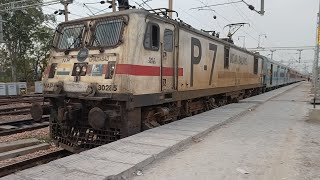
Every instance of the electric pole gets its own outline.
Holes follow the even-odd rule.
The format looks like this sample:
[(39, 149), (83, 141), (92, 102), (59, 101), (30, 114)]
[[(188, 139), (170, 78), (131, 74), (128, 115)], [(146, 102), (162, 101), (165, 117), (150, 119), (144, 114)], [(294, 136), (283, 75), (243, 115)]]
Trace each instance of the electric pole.
[(116, 12), (116, 5), (115, 0), (112, 0), (112, 8), (113, 12)]
[(320, 0), (319, 1), (319, 11), (317, 15), (317, 30), (316, 45), (315, 56), (313, 72), (314, 88), (314, 107), (315, 109), (315, 105), (317, 93), (318, 88), (317, 88), (319, 73), (318, 71), (319, 56), (320, 37)]
[(68, 12), (69, 14), (68, 7), (68, 3), (65, 2), (64, 5), (64, 10), (65, 18), (65, 22), (69, 21), (68, 20)]
[(271, 60), (273, 60), (273, 55), (276, 50), (270, 50), (271, 52)]
[(296, 51), (300, 52), (299, 53), (299, 64), (301, 61), (302, 51), (304, 51), (300, 49)]
[(64, 6), (64, 12), (65, 18), (65, 22), (67, 22), (69, 18), (68, 17), (69, 13), (68, 9), (68, 5), (73, 3), (73, 0), (62, 0), (60, 1)]
[[(173, 10), (173, 0), (169, 0), (169, 10), (172, 10)], [(172, 18), (172, 12), (170, 11), (169, 13), (169, 17)]]
[(264, 3), (265, 5), (264, 0), (261, 0), (261, 9), (259, 14), (262, 16), (263, 16), (265, 12), (264, 9)]

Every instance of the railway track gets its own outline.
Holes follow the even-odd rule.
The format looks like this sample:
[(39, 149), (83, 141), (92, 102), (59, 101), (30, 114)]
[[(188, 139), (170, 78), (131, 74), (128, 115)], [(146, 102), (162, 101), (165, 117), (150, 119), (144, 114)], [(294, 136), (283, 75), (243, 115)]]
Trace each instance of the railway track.
[(31, 106), (24, 106), (20, 107), (16, 107), (10, 108), (0, 109), (0, 116), (9, 115), (22, 115), (29, 114), (30, 112)]
[(0, 99), (0, 105), (5, 105), (19, 103), (26, 103), (41, 102), (44, 100), (43, 97), (23, 97), (24, 98), (7, 99), (9, 98)]
[(3, 99), (14, 99), (24, 98), (28, 98), (32, 97), (30, 98), (37, 97), (42, 97), (42, 94), (39, 94), (35, 95), (25, 95), (11, 96), (0, 96), (0, 100)]
[(33, 167), (37, 166), (41, 164), (44, 164), (49, 162), (60, 158), (73, 154), (68, 151), (64, 150), (58, 150), (53, 152), (52, 152), (42, 155), (32, 158), (15, 163), (0, 167), (0, 177), (2, 177), (13, 173), (19, 171)]
[(34, 120), (32, 119), (19, 120), (10, 122), (6, 122), (2, 123), (0, 121), (0, 137), (3, 136), (19, 133), (27, 131), (29, 131), (42, 128), (49, 126), (49, 117), (46, 116), (42, 118), (43, 119), (39, 122), (34, 122)]

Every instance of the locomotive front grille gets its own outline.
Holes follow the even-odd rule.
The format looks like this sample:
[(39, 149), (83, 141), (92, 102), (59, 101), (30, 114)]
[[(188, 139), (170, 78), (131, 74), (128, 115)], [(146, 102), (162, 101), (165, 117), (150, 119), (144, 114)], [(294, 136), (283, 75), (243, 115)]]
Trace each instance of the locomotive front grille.
[(98, 130), (83, 126), (84, 127), (75, 126), (77, 127), (65, 125), (62, 126), (57, 124), (51, 124), (50, 129), (51, 127), (51, 136), (54, 141), (62, 147), (70, 151), (75, 153), (90, 149), (113, 142), (120, 139), (121, 135), (120, 133), (120, 129), (104, 129)]

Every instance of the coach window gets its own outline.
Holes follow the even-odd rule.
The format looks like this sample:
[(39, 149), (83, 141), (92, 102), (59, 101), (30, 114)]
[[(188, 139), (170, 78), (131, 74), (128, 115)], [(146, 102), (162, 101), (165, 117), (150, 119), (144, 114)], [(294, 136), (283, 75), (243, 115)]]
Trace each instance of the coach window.
[(148, 22), (147, 27), (145, 34), (144, 45), (145, 49), (153, 50), (154, 51), (158, 51), (159, 49), (160, 32), (160, 28), (158, 24), (153, 23), (149, 23)]
[(227, 69), (229, 68), (229, 61), (230, 57), (229, 59), (230, 55), (230, 48), (229, 47), (225, 47), (224, 50), (224, 68)]
[(165, 29), (164, 34), (164, 51), (168, 52), (172, 52), (173, 50), (173, 31), (168, 29)]
[(258, 74), (258, 59), (256, 56), (254, 59), (254, 74)]

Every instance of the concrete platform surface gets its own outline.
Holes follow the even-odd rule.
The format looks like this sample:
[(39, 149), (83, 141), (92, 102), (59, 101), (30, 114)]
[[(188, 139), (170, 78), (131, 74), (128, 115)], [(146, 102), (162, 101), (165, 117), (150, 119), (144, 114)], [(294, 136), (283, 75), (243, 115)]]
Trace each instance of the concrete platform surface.
[(201, 141), (183, 149), (182, 150), (153, 163), (145, 168), (141, 169), (140, 176), (130, 178), (134, 180), (320, 180), (320, 120), (310, 119), (308, 118), (309, 111), (313, 106), (307, 101), (309, 85), (305, 83), (276, 97), (267, 101), (254, 109), (218, 130), (212, 132)]
[[(62, 180), (102, 179), (131, 179), (136, 172), (157, 161), (171, 154), (180, 150), (184, 147), (198, 141), (209, 133), (220, 128), (229, 123), (254, 110), (261, 103), (253, 102), (232, 104), (219, 108), (191, 117), (140, 133), (100, 147), (53, 161), (47, 164), (19, 172), (1, 179), (23, 179), (34, 180), (38, 179), (45, 180), (57, 179)], [(259, 99), (259, 96), (255, 96), (261, 101), (266, 101), (276, 95), (276, 92), (269, 95), (259, 95), (264, 97)], [(277, 92), (282, 93), (298, 85), (296, 84)]]
[(273, 98), (279, 95), (280, 95), (288, 90), (289, 90), (300, 85), (300, 84), (304, 82), (301, 82), (299, 83), (292, 84), (278, 89), (276, 89), (272, 91), (270, 91), (260, 95), (251, 97), (240, 101), (241, 102), (247, 102), (245, 103), (251, 102), (255, 102), (262, 103), (266, 101), (271, 98)]

